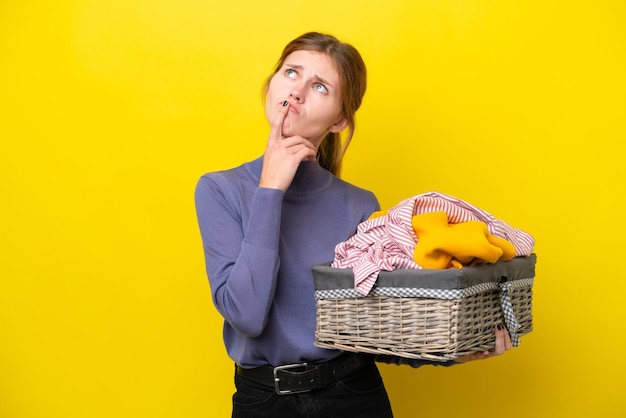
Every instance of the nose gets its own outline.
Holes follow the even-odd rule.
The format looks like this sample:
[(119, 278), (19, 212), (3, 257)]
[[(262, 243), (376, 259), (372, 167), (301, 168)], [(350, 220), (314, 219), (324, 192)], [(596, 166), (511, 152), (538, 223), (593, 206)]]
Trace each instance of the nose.
[(301, 86), (293, 86), (289, 94), (289, 98), (298, 103), (302, 103), (304, 100), (304, 95)]

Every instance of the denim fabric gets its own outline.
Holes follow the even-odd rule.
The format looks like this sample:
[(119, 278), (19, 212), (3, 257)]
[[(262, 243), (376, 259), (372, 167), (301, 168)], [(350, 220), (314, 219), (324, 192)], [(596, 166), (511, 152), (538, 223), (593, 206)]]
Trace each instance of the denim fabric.
[(235, 374), (235, 381), (236, 391), (233, 397), (233, 409), (232, 418), (295, 418), (299, 417), (314, 418), (392, 418), (393, 416), (389, 399), (381, 377), (376, 364), (372, 361), (349, 376), (334, 383), (326, 388), (303, 393), (284, 395), (278, 395), (273, 388), (258, 384), (243, 377)]

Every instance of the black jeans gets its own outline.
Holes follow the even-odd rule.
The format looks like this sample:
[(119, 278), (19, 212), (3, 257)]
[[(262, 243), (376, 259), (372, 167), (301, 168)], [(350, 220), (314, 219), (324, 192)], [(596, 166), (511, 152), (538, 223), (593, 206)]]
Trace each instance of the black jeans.
[(235, 379), (236, 392), (233, 396), (233, 409), (232, 418), (294, 418), (298, 417), (317, 418), (392, 418), (393, 416), (389, 399), (378, 369), (375, 363), (371, 361), (347, 377), (338, 381), (323, 389), (319, 389), (308, 392), (283, 395), (277, 394), (273, 388), (259, 384), (236, 374)]

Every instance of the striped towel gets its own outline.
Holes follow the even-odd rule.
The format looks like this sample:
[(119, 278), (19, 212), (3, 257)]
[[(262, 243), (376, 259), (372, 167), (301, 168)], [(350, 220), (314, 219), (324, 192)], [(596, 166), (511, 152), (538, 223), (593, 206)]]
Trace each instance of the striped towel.
[(413, 256), (417, 241), (411, 222), (414, 215), (438, 211), (446, 212), (449, 223), (458, 223), (470, 221), (481, 221), (487, 224), (489, 232), (496, 237), (502, 238), (512, 243), (516, 251), (516, 256), (527, 256), (531, 254), (534, 246), (534, 238), (527, 233), (512, 227), (505, 222), (494, 217), (485, 211), (459, 199), (437, 192), (429, 192), (405, 199), (389, 210), (385, 215), (372, 218), (359, 224), (355, 235), (335, 247), (335, 258), (330, 266), (338, 268), (351, 268), (354, 273), (356, 290), (366, 296), (373, 286), (381, 270), (391, 271), (397, 269), (418, 269), (423, 268), (415, 263)]

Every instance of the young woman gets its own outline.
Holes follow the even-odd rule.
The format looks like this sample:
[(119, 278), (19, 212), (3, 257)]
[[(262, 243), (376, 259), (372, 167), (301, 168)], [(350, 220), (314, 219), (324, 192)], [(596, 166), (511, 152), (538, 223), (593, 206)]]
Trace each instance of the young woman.
[[(205, 174), (200, 178), (196, 190), (196, 207), (203, 242), (207, 273), (215, 306), (224, 318), (223, 338), (228, 354), (235, 363), (236, 392), (233, 397), (233, 417), (374, 417), (378, 418), (393, 417), (388, 397), (373, 356), (322, 349), (314, 346), (316, 314), (311, 266), (333, 260), (335, 246), (353, 235), (358, 224), (380, 209), (376, 197), (370, 192), (339, 179), (341, 160), (354, 131), (356, 114), (366, 89), (366, 68), (360, 55), (354, 47), (326, 34), (307, 33), (288, 43), (264, 87), (265, 111), (271, 126), (264, 155), (233, 169)], [(496, 330), (496, 347), (489, 352), (481, 352), (460, 360), (465, 361), (501, 354), (511, 346), (505, 330)], [(346, 128), (347, 132), (343, 147), (340, 135)]]

